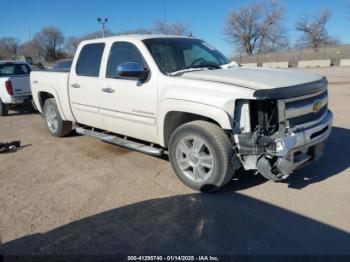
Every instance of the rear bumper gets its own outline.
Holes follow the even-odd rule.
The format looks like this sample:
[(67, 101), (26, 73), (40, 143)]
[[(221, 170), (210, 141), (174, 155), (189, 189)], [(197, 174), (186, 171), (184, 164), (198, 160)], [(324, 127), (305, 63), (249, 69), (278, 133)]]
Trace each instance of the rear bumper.
[(19, 96), (17, 97), (11, 97), (10, 104), (23, 104), (29, 102), (30, 102), (30, 101), (32, 98), (32, 96)]

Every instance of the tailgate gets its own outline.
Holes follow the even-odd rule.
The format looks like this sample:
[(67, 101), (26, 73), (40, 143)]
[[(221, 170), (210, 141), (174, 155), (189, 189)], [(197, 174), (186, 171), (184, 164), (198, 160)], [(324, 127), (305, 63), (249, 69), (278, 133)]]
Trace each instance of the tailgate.
[(12, 76), (10, 77), (10, 81), (11, 81), (14, 94), (14, 96), (20, 96), (31, 95), (31, 90), (29, 78), (29, 75), (23, 75), (19, 76)]

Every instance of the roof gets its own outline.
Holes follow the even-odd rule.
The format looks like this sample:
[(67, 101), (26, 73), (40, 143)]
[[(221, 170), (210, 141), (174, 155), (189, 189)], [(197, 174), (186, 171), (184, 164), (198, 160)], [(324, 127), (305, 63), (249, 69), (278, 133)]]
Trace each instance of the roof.
[(142, 40), (156, 38), (189, 38), (191, 37), (177, 35), (173, 35), (155, 34), (129, 34), (131, 35), (125, 34), (127, 35), (120, 35), (107, 37), (105, 37), (109, 39), (113, 38), (117, 38), (124, 37), (133, 38), (138, 40)]
[(134, 40), (141, 41), (146, 39), (161, 38), (180, 38), (193, 39), (193, 38), (185, 36), (174, 35), (154, 34), (131, 34), (129, 35), (121, 35), (111, 36), (103, 38), (99, 38), (82, 41), (83, 42), (88, 42), (92, 43), (102, 41), (106, 42), (111, 41), (126, 40)]

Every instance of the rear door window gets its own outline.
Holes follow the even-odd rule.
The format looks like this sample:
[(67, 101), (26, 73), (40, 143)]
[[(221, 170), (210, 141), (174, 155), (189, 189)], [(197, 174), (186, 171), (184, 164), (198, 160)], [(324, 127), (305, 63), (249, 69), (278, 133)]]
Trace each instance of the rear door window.
[(102, 57), (105, 45), (104, 43), (96, 43), (94, 44), (88, 44), (83, 47), (80, 53), (76, 67), (76, 71), (77, 75), (82, 76), (98, 77), (100, 69)]

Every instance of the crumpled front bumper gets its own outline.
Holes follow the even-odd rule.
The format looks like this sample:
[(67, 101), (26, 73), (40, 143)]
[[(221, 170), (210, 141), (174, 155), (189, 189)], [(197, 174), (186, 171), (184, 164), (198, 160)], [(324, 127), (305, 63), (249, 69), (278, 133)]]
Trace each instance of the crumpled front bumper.
[(315, 125), (306, 129), (285, 134), (278, 138), (274, 139), (274, 150), (268, 151), (257, 160), (257, 168), (262, 175), (271, 180), (278, 180), (285, 179), (295, 170), (318, 159), (322, 156), (324, 150), (324, 146), (331, 132), (333, 119), (333, 114), (329, 109), (323, 118)]

